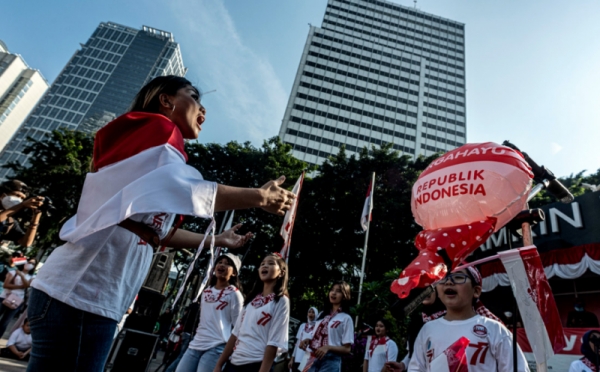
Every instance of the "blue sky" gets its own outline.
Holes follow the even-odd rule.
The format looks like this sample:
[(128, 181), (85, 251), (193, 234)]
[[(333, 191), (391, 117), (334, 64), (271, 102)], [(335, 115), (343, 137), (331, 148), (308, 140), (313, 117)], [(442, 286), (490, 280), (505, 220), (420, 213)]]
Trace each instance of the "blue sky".
[[(14, 53), (21, 54), (31, 67), (39, 69), (51, 83), (81, 43), (85, 42), (100, 22), (110, 21), (137, 28), (146, 25), (172, 32), (181, 46), (184, 62), (189, 69), (187, 77), (205, 91), (218, 90), (202, 98), (209, 112), (200, 138), (201, 142), (251, 141), (256, 145), (277, 134), (293, 82), (310, 23), (320, 26), (327, 0), (107, 0), (101, 1), (83, 0), (45, 1), (4, 1), (0, 18), (0, 37)], [(600, 168), (600, 151), (596, 144), (600, 135), (600, 38), (600, 2), (589, 0), (563, 1), (555, 0), (503, 1), (459, 0), (419, 0), (417, 6), (419, 10), (466, 23), (467, 89), (467, 142), (500, 142), (509, 139), (561, 177), (582, 170), (594, 171)], [(413, 1), (392, 0), (406, 6), (414, 6)]]

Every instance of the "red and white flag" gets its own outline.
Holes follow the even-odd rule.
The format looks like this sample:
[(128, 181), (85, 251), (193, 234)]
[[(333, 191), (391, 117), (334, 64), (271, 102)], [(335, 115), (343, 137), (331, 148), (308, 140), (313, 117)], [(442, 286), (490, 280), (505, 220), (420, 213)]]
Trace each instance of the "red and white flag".
[(184, 148), (184, 140), (177, 126), (163, 115), (140, 112), (130, 112), (119, 117), (98, 131), (95, 138), (93, 164), (97, 171), (87, 174), (76, 214), (64, 224), (60, 232), (60, 239), (70, 242), (76, 242), (89, 235), (118, 223), (136, 214), (159, 213), (190, 215), (205, 218), (212, 218), (217, 188), (217, 183), (204, 181), (201, 174), (194, 168), (186, 164), (187, 158)]
[(547, 360), (565, 347), (565, 338), (560, 318), (550, 286), (547, 280), (541, 260), (535, 246), (531, 246), (518, 250), (511, 250), (503, 252), (499, 252), (499, 256), (507, 272), (523, 323), (528, 338), (536, 361), (538, 372), (547, 372)]
[(291, 243), (292, 233), (295, 220), (299, 197), (303, 182), (304, 178), (304, 171), (297, 181), (292, 191), (296, 196), (289, 210), (285, 214), (282, 226), (280, 230), (280, 234), (284, 241), (283, 246), (280, 253), (287, 263), (289, 256), (289, 251)]
[(368, 227), (368, 222), (372, 220), (373, 198), (373, 191), (375, 176), (373, 172), (372, 180), (369, 186), (366, 197), (361, 218), (361, 225), (364, 231), (366, 231)]
[(468, 365), (466, 357), (466, 350), (469, 345), (470, 340), (465, 337), (462, 337), (450, 346), (440, 355), (431, 361), (430, 368), (431, 371), (440, 372), (468, 372)]

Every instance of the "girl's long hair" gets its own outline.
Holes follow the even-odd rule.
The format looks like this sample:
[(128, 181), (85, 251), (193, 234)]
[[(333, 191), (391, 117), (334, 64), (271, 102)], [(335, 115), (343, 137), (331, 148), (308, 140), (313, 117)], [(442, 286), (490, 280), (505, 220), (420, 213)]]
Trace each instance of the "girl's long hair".
[(171, 75), (166, 76), (160, 76), (155, 78), (145, 85), (137, 94), (127, 112), (137, 112), (160, 113), (160, 95), (164, 93), (172, 96), (176, 94), (179, 89), (191, 86), (198, 94), (200, 96), (198, 89), (194, 87), (190, 81), (182, 77)]
[[(269, 253), (265, 258), (269, 257), (273, 257), (282, 272), (282, 276), (277, 279), (274, 289), (275, 297), (275, 302), (278, 302), (281, 297), (284, 296), (290, 297), (289, 296), (287, 288), (288, 284), (288, 268), (286, 263), (284, 259), (279, 255), (274, 253)], [(252, 301), (257, 295), (263, 292), (264, 284), (259, 277), (255, 283), (252, 289), (247, 297), (246, 297), (244, 306)], [(259, 268), (260, 271), (260, 265)]]
[[(242, 287), (238, 272), (237, 271), (235, 266), (231, 259), (224, 255), (221, 255), (215, 262), (217, 263), (224, 258), (228, 261), (229, 265), (233, 268), (233, 273), (236, 275), (231, 276), (228, 282), (229, 284), (235, 286), (242, 294)], [(209, 287), (213, 287), (217, 284), (217, 279), (213, 272), (213, 274), (209, 282)]]
[(351, 297), (351, 291), (350, 286), (346, 281), (340, 280), (332, 283), (329, 289), (326, 301), (325, 300), (323, 310), (317, 320), (323, 319), (326, 316), (330, 315), (332, 310), (333, 306), (329, 300), (329, 294), (335, 285), (339, 285), (342, 293), (341, 312), (347, 312), (349, 309)]

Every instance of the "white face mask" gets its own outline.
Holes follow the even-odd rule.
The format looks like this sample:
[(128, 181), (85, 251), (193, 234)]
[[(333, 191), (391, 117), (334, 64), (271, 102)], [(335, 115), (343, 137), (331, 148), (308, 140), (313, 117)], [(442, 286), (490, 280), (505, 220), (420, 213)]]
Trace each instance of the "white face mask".
[(27, 270), (25, 271), (30, 272), (34, 267), (34, 265), (29, 263), (24, 266), (24, 270)]
[(8, 209), (23, 202), (24, 201), (20, 198), (16, 196), (12, 195), (8, 195), (3, 198), (2, 199), (2, 205), (4, 209)]

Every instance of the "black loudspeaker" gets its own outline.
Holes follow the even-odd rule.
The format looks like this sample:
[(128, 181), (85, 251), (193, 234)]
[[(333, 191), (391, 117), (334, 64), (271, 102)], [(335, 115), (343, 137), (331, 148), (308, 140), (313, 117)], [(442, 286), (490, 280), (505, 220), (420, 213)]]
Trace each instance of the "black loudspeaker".
[(126, 320), (124, 327), (127, 328), (143, 332), (152, 333), (158, 320), (165, 300), (165, 296), (158, 292), (144, 288), (142, 288), (139, 293), (133, 310)]
[(171, 267), (175, 252), (170, 253), (162, 252), (155, 255), (152, 262), (150, 270), (143, 284), (142, 288), (160, 293), (164, 293), (169, 277)]
[(108, 360), (105, 367), (105, 371), (118, 372), (146, 372), (151, 362), (153, 353), (158, 341), (158, 335), (129, 329), (123, 329), (114, 341), (112, 347)]

